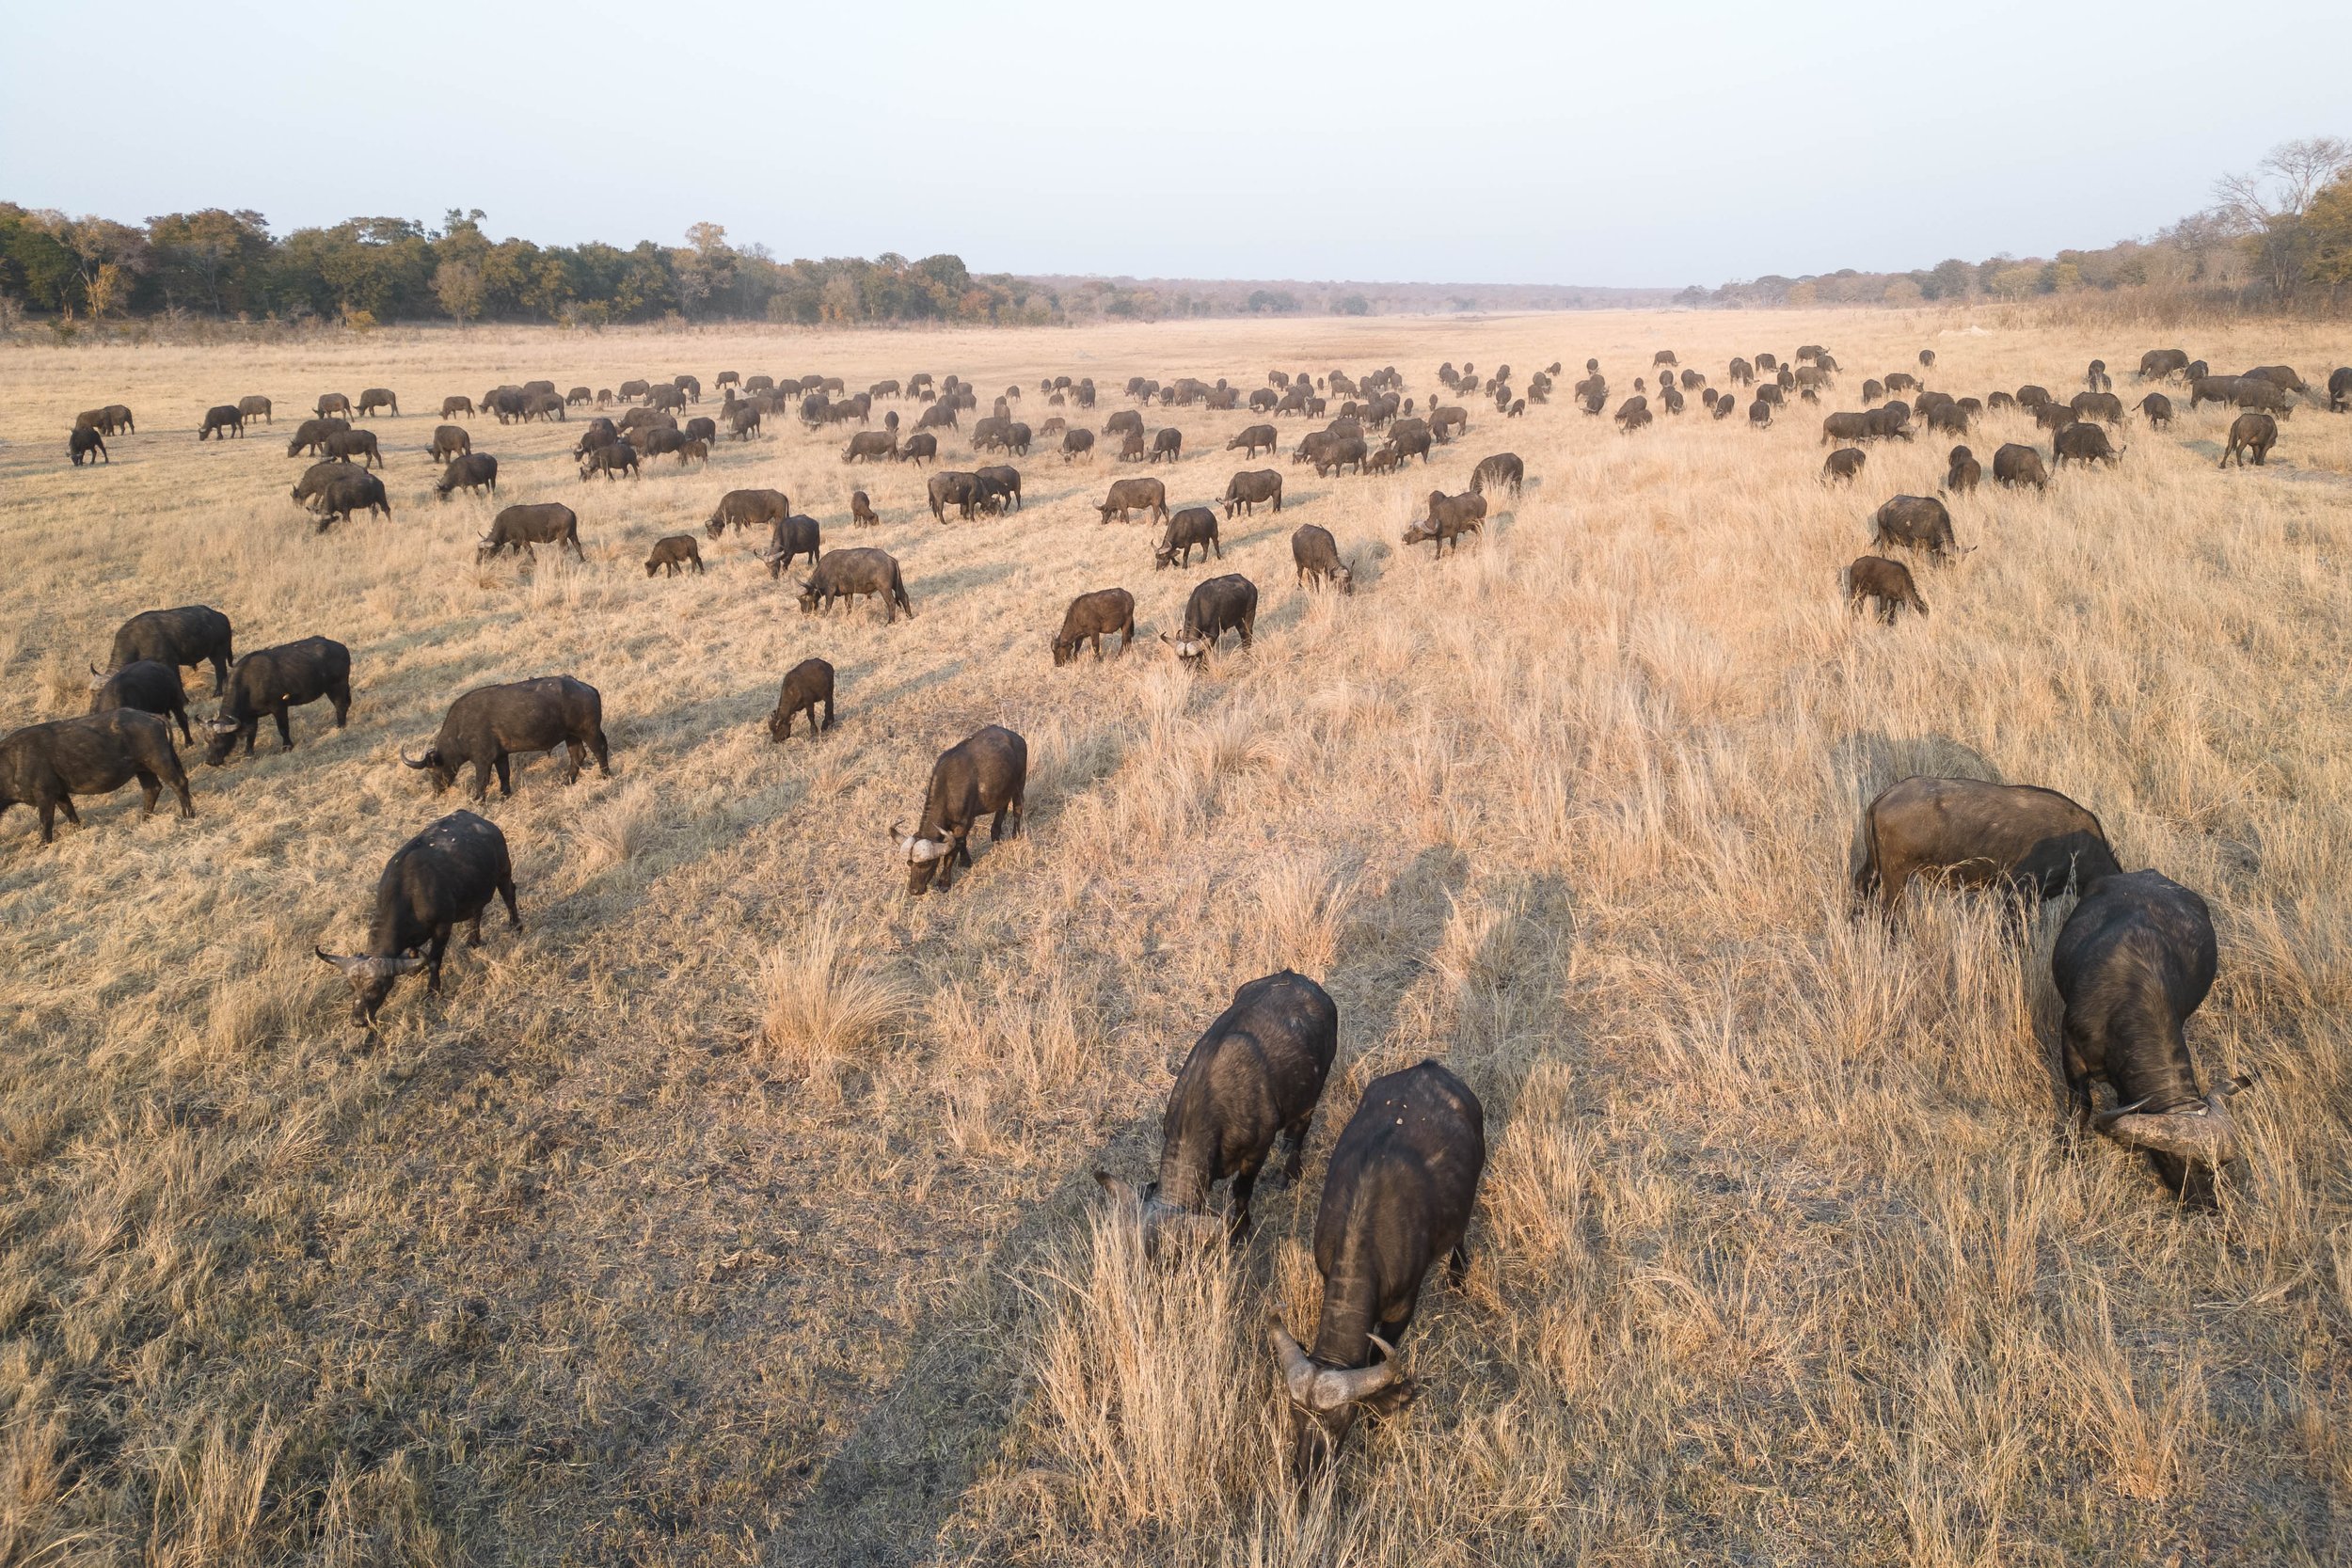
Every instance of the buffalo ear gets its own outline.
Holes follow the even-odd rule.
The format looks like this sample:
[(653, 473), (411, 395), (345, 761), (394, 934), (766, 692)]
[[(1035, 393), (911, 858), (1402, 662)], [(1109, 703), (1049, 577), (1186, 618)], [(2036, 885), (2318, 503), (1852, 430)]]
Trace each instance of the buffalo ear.
[(1410, 1406), (1418, 1397), (1418, 1387), (1408, 1380), (1399, 1380), (1373, 1393), (1360, 1402), (1366, 1412), (1380, 1417), (1392, 1416)]

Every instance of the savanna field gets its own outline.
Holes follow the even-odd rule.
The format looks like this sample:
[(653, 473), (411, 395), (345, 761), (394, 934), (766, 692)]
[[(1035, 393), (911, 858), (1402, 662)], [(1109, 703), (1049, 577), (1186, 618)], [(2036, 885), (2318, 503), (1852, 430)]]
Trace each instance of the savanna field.
[[(1934, 348), (1933, 388), (2074, 391), (2102, 356), (2128, 404), (2141, 351), (2179, 345), (2221, 372), (2287, 362), (2316, 385), (2352, 357), (2352, 332), (2315, 324), (2128, 329), (1917, 312), (1755, 312), (1202, 323), (973, 333), (390, 331), (278, 344), (0, 349), (0, 728), (81, 713), (115, 627), (134, 611), (201, 602), (230, 616), (239, 653), (320, 634), (352, 649), (350, 727), (296, 708), (294, 749), (191, 769), (194, 821), (103, 796), (45, 848), (27, 809), (0, 819), (0, 1564), (2328, 1564), (2352, 1553), (2352, 418), (2299, 407), (2265, 467), (2216, 468), (2231, 410), (2125, 424), (2122, 462), (1951, 499), (1961, 560), (1907, 555), (1931, 612), (1882, 626), (1840, 595), (1880, 501), (1937, 492), (1950, 438), (1875, 443), (1857, 483), (1823, 485), (1820, 417)], [(850, 426), (718, 442), (707, 464), (582, 483), (565, 424), (458, 419), (500, 463), (498, 497), (435, 500), (426, 447), (441, 397), (538, 377), (600, 386), (715, 374), (946, 375), (1099, 431), (1128, 379), (1397, 369), (1421, 404), (1458, 364), (1565, 367), (1553, 401), (1508, 421), (1470, 397), (1469, 432), (1398, 476), (1317, 478), (1283, 450), (1248, 461), (1223, 443), (1263, 415), (1152, 408), (1185, 437), (1169, 504), (1212, 504), (1238, 468), (1279, 468), (1285, 507), (1224, 521), (1222, 562), (1155, 571), (1156, 526), (1096, 522), (1118, 463), (1031, 450), (1017, 513), (934, 524), (918, 468), (840, 462)], [(2187, 1030), (2201, 1075), (2258, 1074), (2234, 1105), (2248, 1161), (2214, 1212), (2179, 1207), (2138, 1158), (2067, 1120), (2048, 957), (2067, 899), (2014, 940), (1989, 901), (1925, 895), (1895, 927), (1854, 916), (1850, 877), (1861, 805), (1913, 772), (2047, 784), (2096, 811), (2126, 868), (2156, 867), (2213, 902), (2221, 977)], [(1460, 1287), (1434, 1274), (1402, 1357), (1421, 1395), (1295, 1492), (1265, 1320), (1314, 1324), (1313, 1209), (1330, 1147), (1369, 1080), (1434, 1055), (1484, 1100), (1489, 1153)], [(524, 929), (450, 955), (443, 999), (404, 980), (370, 1036), (313, 946), (356, 948), (387, 856), (464, 799), (399, 764), (472, 687), (561, 672), (602, 691), (612, 777), (532, 756), (485, 807), (512, 846)], [(1291, 965), (1337, 998), (1341, 1042), (1299, 1183), (1261, 1182), (1248, 1243), (1149, 1264), (1092, 1173), (1150, 1174), (1173, 1067), (1242, 982)], [(920, 900), (886, 832), (918, 814), (933, 757), (989, 722), (1029, 741), (1025, 830)], [(1620, 401), (1663, 347), (1722, 387), (1728, 358), (1809, 342), (1841, 362), (1836, 389), (1760, 432), (1691, 409), (1629, 437), (1566, 396), (1593, 356)], [(756, 557), (765, 531), (702, 535), (721, 494), (752, 485), (899, 562), (916, 614), (804, 613)], [(384, 386), (406, 415), (374, 420), (393, 515), (313, 531), (284, 444), (318, 394)], [(1225, 570), (1259, 585), (1255, 644), (1182, 670), (1168, 644), (1193, 583)], [(1441, 562), (1399, 534), (1494, 451), (1523, 457), (1528, 483)], [(1137, 597), (1135, 649), (1055, 669), (1047, 646), (1073, 594), (1116, 585)], [(499, 506), (554, 499), (577, 509), (586, 558), (474, 559)], [(835, 728), (774, 745), (764, 723), (785, 669), (816, 655), (839, 671)], [(1352, 597), (1296, 586), (1288, 539), (1312, 521), (1359, 560)], [(67, 466), (74, 413), (119, 401), (139, 420), (103, 467)], [(278, 415), (240, 440), (197, 443), (203, 410), (261, 392)], [(697, 537), (707, 575), (647, 578), (654, 539)], [(1977, 454), (2049, 436), (2010, 410), (1970, 435)], [(1048, 410), (1041, 376), (1092, 376), (1100, 406)], [(853, 487), (882, 520), (851, 535)]]

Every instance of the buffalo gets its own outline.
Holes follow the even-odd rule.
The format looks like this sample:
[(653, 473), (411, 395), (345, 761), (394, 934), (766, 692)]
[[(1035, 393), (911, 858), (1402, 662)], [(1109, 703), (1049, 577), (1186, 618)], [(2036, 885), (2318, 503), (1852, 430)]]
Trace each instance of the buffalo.
[(1179, 633), (1172, 637), (1163, 632), (1161, 640), (1171, 642), (1181, 661), (1199, 661), (1214, 649), (1227, 630), (1236, 631), (1244, 650), (1251, 646), (1258, 594), (1254, 584), (1239, 574), (1230, 574), (1200, 582), (1189, 596)]
[(897, 440), (889, 431), (862, 431), (853, 435), (843, 451), (842, 460), (845, 464), (897, 458)]
[(348, 522), (356, 512), (365, 511), (389, 519), (392, 514), (384, 485), (375, 474), (356, 470), (327, 477), (316, 497), (317, 531), (324, 533), (336, 520)]
[(439, 994), (442, 961), (455, 926), (471, 921), (469, 948), (482, 945), (482, 918), (494, 895), (504, 901), (511, 929), (520, 929), (510, 858), (504, 837), (495, 825), (463, 809), (435, 822), (397, 849), (380, 875), (366, 950), (342, 957), (315, 946), (315, 956), (338, 968), (354, 990), (353, 1023), (369, 1028), (398, 977), (425, 968), (430, 994)]
[(1081, 645), (1090, 641), (1096, 661), (1103, 659), (1103, 637), (1115, 634), (1120, 640), (1113, 653), (1123, 656), (1135, 637), (1135, 602), (1132, 594), (1122, 588), (1110, 588), (1079, 594), (1071, 601), (1059, 631), (1052, 638), (1051, 648), (1056, 668), (1075, 660)]
[(1434, 541), (1436, 554), (1441, 558), (1450, 542), (1457, 552), (1462, 534), (1482, 531), (1487, 507), (1484, 496), (1472, 492), (1448, 498), (1442, 491), (1433, 490), (1428, 496), (1428, 513), (1424, 519), (1409, 528), (1402, 537), (1406, 545)]
[(1132, 511), (1144, 508), (1157, 520), (1165, 521), (1168, 516), (1165, 484), (1155, 477), (1116, 480), (1110, 487), (1105, 501), (1099, 506), (1100, 523), (1107, 524), (1115, 511), (1122, 523), (1129, 521)]
[(635, 448), (625, 439), (594, 450), (587, 453), (579, 468), (580, 478), (584, 482), (590, 480), (595, 474), (601, 473), (610, 481), (625, 470), (634, 479), (640, 478), (640, 457)]
[(428, 460), (440, 461), (469, 454), (471, 451), (469, 434), (462, 427), (453, 424), (439, 424), (437, 428), (428, 451)]
[[(2184, 1027), (2211, 989), (2217, 968), (2217, 945), (2209, 909), (2201, 895), (2153, 870), (2087, 878), (2083, 895), (2060, 932), (2052, 955), (2052, 975), (2063, 1003), (2061, 1061), (2077, 1118), (2147, 1155), (2168, 1185), (2186, 1199), (2208, 1200), (2214, 1180), (2240, 1152), (2227, 1101), (2251, 1080), (2233, 1077), (2201, 1092)], [(2091, 1079), (2107, 1079), (2121, 1102), (2116, 1109), (2094, 1116)]]
[(1880, 619), (1889, 626), (1895, 623), (1899, 610), (1907, 607), (1923, 616), (1929, 613), (1927, 605), (1917, 592), (1911, 574), (1903, 563), (1875, 555), (1863, 555), (1851, 563), (1843, 577), (1848, 606), (1857, 608), (1867, 599), (1875, 601)]
[(289, 709), (326, 698), (332, 705), (334, 728), (345, 728), (350, 705), (350, 655), (346, 646), (330, 639), (316, 637), (250, 652), (235, 662), (215, 716), (207, 721), (210, 733), (203, 761), (214, 768), (225, 764), (240, 739), (248, 758), (253, 754), (262, 718), (274, 718), (283, 750), (293, 750)]
[(2267, 453), (2275, 444), (2278, 435), (2277, 420), (2267, 413), (2249, 412), (2238, 415), (2229, 429), (2227, 445), (2217, 467), (2227, 467), (2233, 459), (2242, 467), (2249, 451), (2256, 466), (2265, 466)]
[(348, 396), (341, 393), (325, 393), (320, 396), (314, 407), (314, 414), (322, 419), (330, 416), (351, 417), (353, 411), (353, 405)]
[(430, 773), (436, 793), (451, 787), (462, 768), (472, 767), (472, 799), (483, 800), (494, 771), (503, 796), (512, 796), (510, 756), (565, 749), (567, 755), (566, 784), (577, 782), (584, 759), (592, 753), (601, 772), (610, 777), (609, 748), (601, 721), (601, 696), (596, 688), (569, 676), (556, 675), (475, 689), (453, 701), (432, 744), (421, 756), (411, 757), (404, 748), (400, 754), (406, 767)]
[(193, 741), (184, 690), (178, 666), (163, 659), (136, 659), (109, 673), (91, 667), (93, 698), (87, 712), (99, 715), (120, 707), (176, 719), (183, 741)]
[(928, 503), (936, 522), (946, 523), (946, 509), (952, 504), (957, 508), (961, 518), (970, 520), (983, 495), (983, 487), (977, 474), (953, 470), (943, 470), (930, 476), (927, 486)]
[(2072, 410), (2078, 419), (2096, 420), (2120, 427), (2124, 418), (2124, 408), (2120, 399), (2108, 390), (2088, 390), (2074, 395), (2070, 404)]
[(736, 489), (724, 494), (707, 521), (706, 531), (714, 540), (723, 536), (730, 527), (738, 530), (780, 522), (791, 514), (788, 497), (782, 491), (771, 489)]
[(151, 660), (178, 668), (198, 668), (208, 661), (212, 666), (216, 692), (225, 689), (233, 655), (231, 626), (227, 617), (210, 607), (198, 605), (165, 610), (143, 611), (128, 619), (114, 634), (109, 666), (116, 671), (139, 660)]
[(265, 396), (256, 394), (241, 398), (237, 405), (240, 416), (245, 420), (260, 419), (266, 423), (274, 423), (274, 417), (272, 400)]
[(95, 426), (76, 425), (69, 433), (69, 454), (73, 467), (78, 467), (94, 453), (98, 460), (110, 465), (111, 459), (99, 430)]
[(894, 624), (900, 609), (911, 618), (914, 615), (897, 561), (885, 552), (869, 546), (834, 550), (820, 557), (810, 577), (802, 581), (799, 599), (803, 613), (828, 611), (836, 599), (845, 601), (853, 609), (857, 598), (871, 595), (882, 599), (888, 624)]
[(646, 575), (650, 578), (666, 569), (668, 575), (675, 577), (689, 564), (698, 576), (705, 572), (697, 542), (691, 534), (675, 534), (660, 538), (655, 543), (645, 565)]
[(2143, 397), (2136, 406), (2147, 420), (2152, 429), (2162, 429), (2170, 426), (2174, 416), (2173, 404), (2169, 397), (2162, 393), (2152, 392)]
[(768, 547), (759, 553), (759, 559), (767, 564), (773, 580), (800, 556), (805, 555), (814, 566), (821, 555), (821, 527), (815, 519), (800, 514), (775, 519)]
[(1174, 513), (1167, 524), (1163, 541), (1154, 553), (1155, 568), (1189, 565), (1190, 550), (1197, 546), (1202, 549), (1204, 565), (1214, 552), (1219, 560), (1222, 554), (1217, 530), (1217, 515), (1212, 508), (1196, 506), (1182, 509)]
[(444, 500), (455, 490), (464, 489), (469, 492), (479, 489), (492, 495), (496, 495), (498, 458), (489, 454), (469, 454), (452, 458), (435, 487), (437, 495)]
[(872, 507), (867, 492), (862, 489), (852, 491), (850, 499), (852, 527), (878, 526), (881, 520)]
[(1973, 492), (1979, 487), (1982, 475), (1981, 465), (1967, 446), (1959, 445), (1952, 448), (1947, 459), (1947, 470), (1944, 487), (1948, 493), (1962, 494)]
[(1468, 1270), (1465, 1240), (1486, 1155), (1483, 1105), (1466, 1085), (1437, 1061), (1374, 1079), (1333, 1148), (1315, 1223), (1313, 1259), (1324, 1282), (1320, 1322), (1310, 1352), (1277, 1323), (1269, 1330), (1293, 1415), (1292, 1474), (1302, 1484), (1335, 1455), (1359, 1418), (1393, 1412), (1408, 1402), (1413, 1392), (1400, 1370), (1395, 1350), (1414, 1319), (1426, 1275), (1443, 1257), (1457, 1286)]
[(1867, 454), (1861, 448), (1846, 447), (1831, 451), (1825, 460), (1820, 477), (1825, 483), (1834, 481), (1850, 483), (1859, 476), (1867, 462)]
[(2327, 386), (2328, 411), (2340, 413), (2352, 411), (2352, 367), (2340, 367), (2331, 372)]
[(1123, 1209), (1137, 1214), (1148, 1256), (1156, 1256), (1163, 1231), (1205, 1220), (1212, 1187), (1230, 1179), (1232, 1212), (1221, 1228), (1232, 1244), (1242, 1241), (1250, 1227), (1249, 1205), (1258, 1176), (1279, 1137), (1288, 1142), (1283, 1176), (1295, 1183), (1302, 1172), (1304, 1144), (1337, 1049), (1338, 1009), (1330, 995), (1315, 981), (1287, 970), (1242, 985), (1228, 1006), (1199, 1037), (1179, 1072), (1164, 1115), (1158, 1178), (1141, 1189), (1099, 1169), (1095, 1178)]
[(367, 416), (381, 408), (389, 408), (394, 417), (400, 417), (396, 396), (389, 389), (377, 388), (364, 389), (358, 400), (356, 412), (358, 417)]
[(314, 455), (321, 452), (331, 436), (349, 429), (347, 421), (340, 419), (316, 418), (306, 420), (299, 425), (287, 449), (287, 455), (291, 458), (307, 452)]
[(535, 557), (535, 545), (548, 544), (571, 550), (584, 564), (584, 552), (579, 537), (575, 512), (562, 503), (548, 502), (508, 506), (494, 517), (490, 531), (478, 541), (477, 562), (487, 562), (512, 546), (527, 557)]
[(2181, 349), (2151, 350), (2144, 354), (2139, 364), (2137, 374), (2140, 380), (2164, 379), (2185, 369), (2189, 362), (2188, 356)]
[(1228, 441), (1225, 451), (1243, 450), (1246, 457), (1254, 457), (1261, 451), (1273, 451), (1279, 444), (1277, 433), (1273, 426), (1261, 424), (1248, 427)]
[(2058, 431), (2053, 438), (2054, 465), (2062, 467), (2069, 460), (2079, 463), (2096, 461), (2113, 464), (2120, 458), (2121, 451), (2111, 445), (2105, 431), (2098, 425), (2086, 422), (2074, 422)]
[(1955, 549), (1951, 517), (1944, 503), (1933, 497), (1896, 496), (1886, 502), (1873, 515), (1871, 545), (1882, 547), (1891, 544), (1924, 548), (1937, 562), (1961, 551)]
[(383, 466), (376, 436), (373, 431), (346, 429), (329, 433), (323, 443), (325, 456), (348, 463), (356, 454), (361, 458), (363, 467), (375, 467)]
[(897, 454), (897, 461), (920, 464), (927, 460), (936, 461), (937, 452), (937, 437), (927, 431), (911, 434), (899, 446)]
[(1950, 886), (1999, 889), (2023, 904), (2045, 902), (2078, 885), (2086, 887), (2120, 869), (2098, 817), (2060, 793), (2038, 786), (1998, 784), (1972, 779), (1912, 776), (1883, 789), (1864, 811), (1861, 861), (1852, 882), (1858, 899), (1877, 898), (1883, 912), (1892, 916), (1912, 881), (1926, 875)]
[(932, 770), (922, 815), (913, 834), (895, 825), (890, 833), (909, 864), (908, 895), (920, 897), (935, 884), (942, 893), (951, 888), (957, 864), (971, 865), (967, 841), (980, 816), (992, 813), (991, 841), (1021, 833), (1028, 751), (1024, 737), (1001, 726), (987, 725), (940, 755)]
[(72, 797), (108, 794), (135, 779), (143, 791), (143, 816), (151, 816), (165, 784), (174, 790), (183, 819), (195, 816), (186, 776), (170, 739), (170, 724), (153, 713), (125, 707), (24, 726), (0, 738), (0, 815), (12, 805), (29, 805), (38, 813), (42, 844), (54, 843), (54, 816), (61, 810), (70, 824), (81, 825)]
[(2038, 490), (2047, 489), (2048, 473), (2039, 450), (2035, 447), (2007, 442), (1994, 454), (1994, 475), (1996, 483), (2008, 487), (2029, 485)]
[(1500, 489), (1506, 485), (1514, 496), (1521, 492), (1524, 477), (1524, 462), (1515, 453), (1504, 452), (1491, 455), (1482, 460), (1474, 468), (1471, 478), (1471, 490), (1483, 495), (1490, 486)]
[[(834, 725), (835, 673), (834, 666), (823, 658), (810, 657), (794, 666), (783, 678), (776, 705), (766, 721), (771, 742), (780, 743), (788, 740), (796, 715), (806, 712), (811, 741)], [(824, 713), (820, 723), (817, 710), (821, 703)]]
[(469, 416), (475, 413), (475, 406), (471, 398), (462, 395), (446, 396), (441, 404), (440, 416), (443, 420), (452, 419), (461, 414)]
[(241, 438), (244, 432), (244, 417), (240, 408), (232, 404), (210, 407), (204, 416), (199, 431), (199, 443), (216, 435), (224, 440), (232, 436)]
[(1327, 530), (1315, 524), (1304, 524), (1295, 531), (1291, 542), (1297, 581), (1303, 586), (1311, 584), (1317, 588), (1335, 583), (1343, 594), (1352, 594), (1354, 583), (1354, 562), (1341, 561), (1334, 536)]

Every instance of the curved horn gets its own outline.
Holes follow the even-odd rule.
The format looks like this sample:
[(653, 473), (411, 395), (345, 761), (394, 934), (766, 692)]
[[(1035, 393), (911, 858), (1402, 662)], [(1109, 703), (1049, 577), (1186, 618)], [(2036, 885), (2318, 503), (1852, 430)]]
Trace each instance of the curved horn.
[(233, 721), (215, 717), (206, 721), (207, 725), (214, 733), (233, 735), (239, 732), (240, 725)]
[(886, 832), (886, 836), (889, 840), (903, 842), (909, 837), (904, 829), (903, 819), (897, 819)]
[(400, 756), (405, 765), (415, 769), (424, 769), (433, 767), (435, 752), (429, 750), (423, 759), (411, 758), (404, 746), (400, 752)]
[(322, 960), (327, 962), (347, 974), (367, 961), (365, 957), (361, 955), (339, 956), (327, 953), (322, 946), (314, 944), (314, 954)]
[(2108, 1127), (2109, 1134), (2121, 1144), (2200, 1162), (2217, 1169), (2236, 1157), (2234, 1122), (2224, 1107), (2226, 1093), (2217, 1088), (2199, 1108), (2158, 1115), (2133, 1112), (2118, 1115)]
[(89, 665), (89, 673), (94, 676), (99, 676), (104, 679), (104, 673), (101, 672), (92, 661)]
[(1284, 1380), (1286, 1390), (1293, 1402), (1311, 1407), (1317, 1372), (1301, 1347), (1277, 1318), (1269, 1318), (1268, 1330)]

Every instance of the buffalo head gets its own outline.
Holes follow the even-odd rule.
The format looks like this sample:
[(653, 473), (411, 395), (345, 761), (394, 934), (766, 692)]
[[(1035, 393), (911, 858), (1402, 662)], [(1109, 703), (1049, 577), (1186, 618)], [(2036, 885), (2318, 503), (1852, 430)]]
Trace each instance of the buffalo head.
[(404, 748), (399, 754), (405, 766), (413, 769), (427, 771), (431, 774), (437, 793), (446, 789), (455, 782), (456, 766), (445, 758), (437, 745), (429, 748), (421, 757), (411, 757)]
[(353, 1022), (357, 1026), (369, 1028), (397, 978), (422, 967), (426, 959), (412, 952), (396, 955), (333, 955), (314, 945), (316, 957), (339, 968), (354, 991)]
[(1383, 1358), (1373, 1367), (1346, 1370), (1325, 1367), (1311, 1358), (1279, 1321), (1269, 1321), (1269, 1331), (1292, 1409), (1292, 1467), (1295, 1480), (1303, 1487), (1338, 1451), (1349, 1431), (1364, 1414), (1388, 1415), (1405, 1408), (1416, 1395), (1411, 1384), (1399, 1372), (1394, 1350), (1375, 1334), (1369, 1338)]
[(206, 721), (209, 734), (203, 756), (206, 766), (221, 767), (227, 760), (241, 731), (241, 726), (233, 721), (216, 717)]

